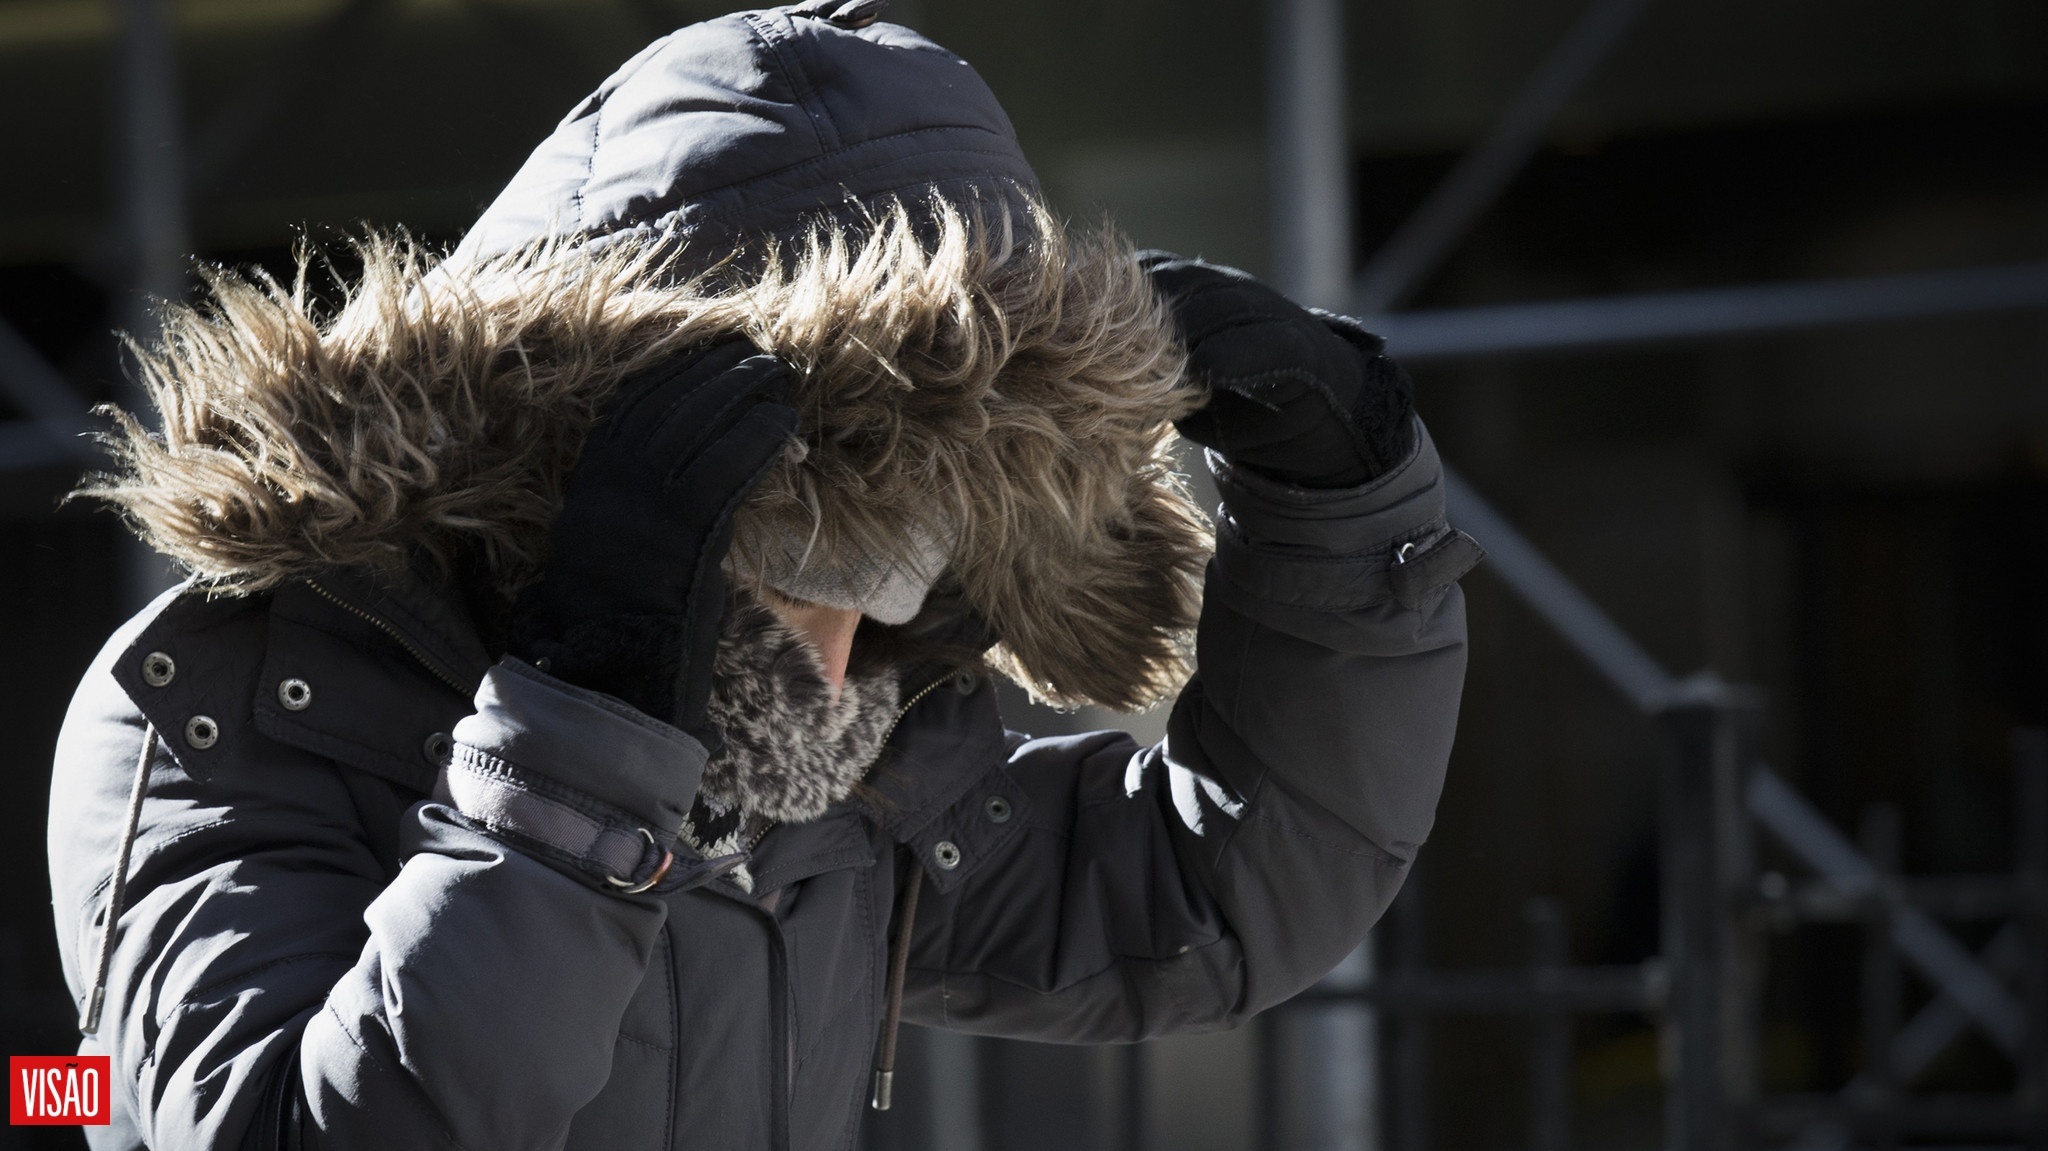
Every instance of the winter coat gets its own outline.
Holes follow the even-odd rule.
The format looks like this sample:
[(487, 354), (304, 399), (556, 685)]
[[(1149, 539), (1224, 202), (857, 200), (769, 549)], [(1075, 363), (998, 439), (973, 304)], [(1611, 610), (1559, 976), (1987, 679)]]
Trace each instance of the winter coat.
[[(1430, 826), (1455, 725), (1466, 638), (1457, 579), (1477, 553), (1444, 519), (1441, 466), (1425, 431), (1399, 468), (1355, 490), (1294, 489), (1209, 459), (1224, 499), (1211, 556), (1168, 466), (1169, 425), (1189, 395), (1167, 317), (1117, 243), (1069, 237), (1037, 207), (1006, 121), (966, 66), (907, 32), (816, 4), (700, 24), (644, 52), (567, 120), (500, 202), (533, 204), (537, 187), (628, 213), (598, 224), (532, 211), (590, 243), (511, 243), (499, 210), (448, 263), (372, 242), (355, 296), (332, 317), (282, 287), (220, 280), (208, 308), (174, 313), (148, 369), (165, 422), (160, 438), (134, 431), (121, 473), (97, 489), (196, 575), (119, 629), (81, 682), (57, 748), (49, 840), (59, 942), (73, 994), (100, 1022), (80, 1050), (112, 1056), (116, 1123), (87, 1133), (97, 1147), (851, 1148), (884, 1010), (892, 927), (910, 927), (902, 1017), (929, 1026), (1053, 1041), (1116, 1042), (1234, 1025), (1309, 985), (1353, 948), (1391, 899)], [(775, 825), (731, 859), (690, 856), (637, 884), (691, 812), (705, 749), (670, 725), (500, 654), (466, 571), (501, 589), (530, 578), (563, 477), (604, 390), (640, 365), (716, 334), (744, 334), (796, 367), (802, 442), (746, 508), (741, 537), (808, 516), (822, 554), (877, 548), (930, 516), (959, 536), (933, 622), (993, 644), (977, 673), (909, 658), (900, 670), (901, 712), (861, 786), (814, 819)], [(780, 204), (796, 174), (760, 149), (779, 133), (821, 153), (802, 183), (857, 192), (867, 216), (828, 219), (823, 244), (704, 271), (705, 244), (745, 247), (720, 204)], [(990, 677), (999, 673), (1052, 700), (1135, 706), (1177, 688), (1165, 741), (1143, 748), (1121, 731), (1038, 739), (1004, 729)], [(663, 114), (693, 176), (727, 165), (685, 196), (596, 194), (608, 144), (597, 118), (640, 127)], [(925, 186), (944, 194), (929, 212), (878, 220), (875, 197)], [(1024, 214), (1025, 239), (957, 208), (981, 203)], [(713, 81), (748, 92), (750, 103), (704, 96)], [(945, 118), (919, 128), (874, 108)]]

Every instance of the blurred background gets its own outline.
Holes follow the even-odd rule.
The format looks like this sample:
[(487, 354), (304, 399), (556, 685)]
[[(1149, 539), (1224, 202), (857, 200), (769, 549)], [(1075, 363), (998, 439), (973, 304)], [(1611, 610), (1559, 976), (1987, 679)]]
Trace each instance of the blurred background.
[[(1493, 553), (1467, 580), (1473, 655), (1461, 731), (1434, 839), (1371, 944), (1315, 992), (1238, 1032), (1097, 1051), (918, 1032), (908, 1037), (895, 1107), (862, 1133), (873, 1151), (1302, 1148), (1402, 1151), (2048, 1146), (2048, 525), (2048, 4), (2028, 0), (897, 0), (888, 13), (969, 58), (1005, 102), (1055, 204), (1075, 217), (1111, 216), (1138, 241), (1245, 266), (1306, 301), (1370, 317), (1416, 376), (1419, 406), (1457, 477), (1451, 515)], [(649, 38), (727, 7), (693, 0), (0, 0), (0, 585), (6, 592), (0, 852), (0, 1043), (12, 1054), (70, 1050), (76, 1015), (56, 967), (42, 854), (49, 754), (72, 685), (106, 635), (162, 577), (127, 547), (112, 516), (56, 504), (93, 458), (77, 437), (90, 403), (131, 397), (114, 330), (149, 331), (148, 299), (189, 291), (191, 259), (286, 270), (299, 237), (331, 240), (363, 220), (452, 243), (562, 113)], [(1105, 723), (1016, 705), (1010, 723), (1043, 731)], [(15, 1146), (77, 1146), (77, 1132), (7, 1130)]]

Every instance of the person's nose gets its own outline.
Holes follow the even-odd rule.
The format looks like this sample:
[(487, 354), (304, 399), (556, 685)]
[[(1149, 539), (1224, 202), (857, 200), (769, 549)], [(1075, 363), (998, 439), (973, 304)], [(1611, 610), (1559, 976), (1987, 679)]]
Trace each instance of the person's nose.
[(840, 608), (803, 601), (784, 600), (770, 605), (786, 623), (806, 636), (817, 651), (835, 698), (842, 687), (854, 636), (862, 614), (856, 609)]

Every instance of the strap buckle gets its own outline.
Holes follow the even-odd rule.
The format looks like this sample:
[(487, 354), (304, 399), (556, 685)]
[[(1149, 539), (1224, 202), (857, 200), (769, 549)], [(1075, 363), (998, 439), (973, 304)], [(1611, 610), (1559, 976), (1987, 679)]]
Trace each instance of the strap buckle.
[(604, 880), (616, 889), (619, 894), (639, 894), (650, 890), (664, 879), (675, 861), (672, 850), (660, 849), (651, 831), (643, 827), (639, 830), (650, 846), (661, 850), (661, 859), (645, 881), (635, 881), (607, 875)]

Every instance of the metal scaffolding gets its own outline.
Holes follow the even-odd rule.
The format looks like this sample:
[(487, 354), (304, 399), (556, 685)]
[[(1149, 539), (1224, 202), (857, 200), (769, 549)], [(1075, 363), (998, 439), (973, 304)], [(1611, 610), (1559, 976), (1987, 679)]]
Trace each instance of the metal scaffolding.
[[(1635, 966), (1571, 967), (1558, 904), (1541, 898), (1527, 907), (1528, 966), (1488, 971), (1432, 971), (1422, 965), (1414, 899), (1397, 906), (1396, 952), (1361, 951), (1350, 966), (1283, 1008), (1265, 1062), (1335, 1069), (1314, 1091), (1269, 1084), (1265, 1146), (1423, 1150), (1424, 1031), (1403, 1028), (1383, 1062), (1377, 1020), (1457, 1013), (1525, 1015), (1532, 1092), (1528, 1142), (1537, 1151), (1571, 1146), (1569, 1059), (1572, 1017), (1592, 1012), (1645, 1013), (1658, 1019), (1673, 1057), (1666, 1104), (1670, 1151), (1718, 1151), (1769, 1144), (1828, 1151), (1855, 1143), (1887, 1148), (1920, 1131), (1966, 1131), (2048, 1149), (2048, 734), (2015, 733), (2019, 858), (2011, 875), (1918, 880), (1900, 875), (1896, 816), (1873, 812), (1857, 840), (1838, 829), (1754, 752), (1762, 708), (1754, 692), (1705, 675), (1679, 679), (1662, 666), (1454, 471), (1447, 475), (1451, 519), (1488, 548), (1486, 569), (1656, 727), (1660, 743), (1661, 946), (1658, 958)], [(1269, 0), (1271, 174), (1276, 281), (1304, 301), (1361, 312), (1406, 362), (1572, 350), (1665, 340), (1718, 338), (1884, 320), (2048, 307), (2048, 263), (1428, 311), (1399, 311), (1540, 148), (1555, 114), (1648, 9), (1650, 0), (1594, 0), (1486, 132), (1356, 277), (1350, 277), (1349, 148), (1344, 125), (1344, 45), (1338, 0)], [(186, 165), (166, 0), (125, 0), (117, 89), (120, 112), (123, 325), (147, 333), (146, 300), (181, 296), (186, 274)], [(1829, 1097), (1770, 1097), (1758, 1091), (1754, 1052), (1765, 933), (1820, 921), (1864, 925), (1864, 1024), (1870, 1064), (1845, 1090)], [(0, 389), (19, 416), (0, 424), (0, 473), (93, 461), (83, 398), (10, 324), (0, 318)], [(2014, 1062), (2016, 1091), (1995, 1097), (1921, 1096), (1908, 1089), (1942, 1050), (1972, 1027)], [(193, 166), (215, 166), (258, 133), (263, 104), (251, 101), (200, 137)], [(957, 1085), (934, 1130), (961, 1130), (973, 1113), (973, 1047), (965, 1039), (943, 1070)], [(1126, 1060), (1125, 1147), (1147, 1146), (1144, 1047), (1135, 1046)], [(1993, 916), (2010, 921), (1979, 951), (1965, 947), (1943, 918)], [(1938, 992), (1916, 1016), (1900, 1017), (1900, 978), (1910, 968)], [(1760, 867), (1758, 841), (1774, 843), (1811, 874), (1796, 880)], [(1382, 1080), (1402, 1120), (1391, 1130), (1376, 1115)], [(356, 0), (335, 26), (358, 29), (375, 0)], [(133, 596), (161, 587), (161, 576), (137, 561)]]
[[(2019, 862), (2013, 876), (1913, 883), (1898, 877), (1896, 818), (1873, 820), (1860, 849), (1754, 753), (1762, 711), (1759, 694), (1704, 674), (1681, 680), (1669, 673), (1453, 470), (1447, 473), (1451, 519), (1488, 548), (1487, 569), (1657, 727), (1663, 752), (1659, 772), (1661, 955), (1635, 968), (1567, 968), (1561, 919), (1550, 899), (1530, 904), (1530, 966), (1518, 971), (1435, 972), (1422, 969), (1417, 948), (1395, 969), (1353, 989), (1318, 988), (1295, 1002), (1307, 1006), (1354, 998), (1409, 1017), (1452, 1012), (1530, 1015), (1530, 1147), (1543, 1151), (1569, 1147), (1569, 1019), (1572, 1012), (1643, 1011), (1658, 1017), (1669, 1057), (1665, 1139), (1671, 1151), (1717, 1151), (1787, 1141), (1799, 1151), (1833, 1151), (1858, 1141), (1889, 1149), (1906, 1133), (1960, 1130), (2048, 1146), (2048, 734), (2017, 732)], [(1408, 362), (1815, 328), (1828, 325), (2048, 306), (2048, 265), (2036, 264), (1883, 277), (1419, 312), (1389, 311), (1423, 283), (1538, 149), (1553, 115), (1622, 37), (1649, 0), (1595, 0), (1470, 152), (1458, 162), (1357, 277), (1351, 302)], [(1758, 1093), (1755, 1048), (1764, 969), (1761, 931), (1832, 918), (1866, 922), (1865, 1029), (1871, 1067), (1835, 1097), (1782, 1099)], [(1972, 1024), (2016, 1062), (2018, 1088), (2011, 1096), (1916, 1098), (1903, 1089), (1947, 1045)], [(1987, 908), (2013, 917), (1981, 955), (1973, 954), (1937, 919), (1943, 912), (1983, 913)], [(1755, 831), (1762, 830), (1814, 873), (1800, 885), (1758, 868)], [(1900, 965), (1912, 967), (1938, 991), (1922, 1012), (1900, 1026)], [(1395, 1057), (1396, 1096), (1419, 1108), (1426, 1059), (1409, 1050)], [(1396, 1149), (1421, 1151), (1428, 1143), (1416, 1115), (1405, 1115)], [(1274, 168), (1275, 185), (1316, 178), (1317, 167)], [(1294, 84), (1276, 68), (1273, 106), (1285, 108)], [(2020, 995), (2005, 981), (2024, 975)]]

